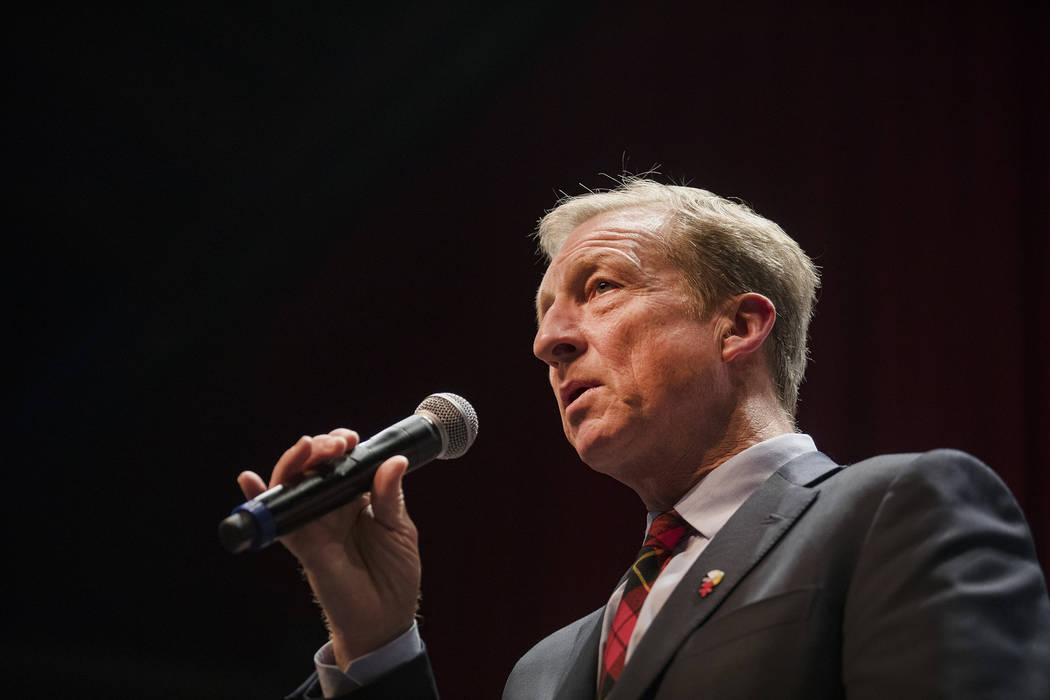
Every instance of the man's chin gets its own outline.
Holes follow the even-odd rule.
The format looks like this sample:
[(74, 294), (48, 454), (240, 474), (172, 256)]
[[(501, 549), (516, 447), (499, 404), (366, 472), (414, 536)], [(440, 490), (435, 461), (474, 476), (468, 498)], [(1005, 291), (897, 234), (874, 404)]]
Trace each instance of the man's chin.
[(575, 440), (570, 440), (575, 448), (580, 459), (591, 468), (596, 471), (614, 476), (623, 456), (623, 450), (615, 447), (614, 441), (610, 436), (602, 435), (584, 435), (577, 435)]

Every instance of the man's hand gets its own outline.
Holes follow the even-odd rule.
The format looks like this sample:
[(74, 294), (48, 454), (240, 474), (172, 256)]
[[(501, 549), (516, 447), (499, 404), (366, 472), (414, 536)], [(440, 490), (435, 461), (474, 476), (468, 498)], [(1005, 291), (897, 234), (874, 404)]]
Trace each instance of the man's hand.
[[(281, 542), (299, 559), (327, 619), (336, 661), (343, 669), (353, 660), (393, 640), (412, 626), (419, 595), (421, 575), (417, 530), (406, 512), (401, 482), (408, 464), (404, 457), (396, 456), (385, 461), (376, 471), (371, 492), (281, 538)], [(358, 444), (359, 436), (351, 430), (337, 429), (326, 435), (303, 437), (285, 452), (274, 467), (269, 486), (294, 481), (300, 474), (323, 461), (346, 453)], [(237, 480), (245, 496), (251, 499), (267, 489), (265, 482), (254, 472), (242, 472)]]

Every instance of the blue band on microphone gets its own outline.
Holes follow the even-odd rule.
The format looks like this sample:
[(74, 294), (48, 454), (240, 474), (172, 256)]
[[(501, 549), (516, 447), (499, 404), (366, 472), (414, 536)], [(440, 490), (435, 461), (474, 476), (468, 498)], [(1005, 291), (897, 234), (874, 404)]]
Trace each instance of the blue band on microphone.
[(256, 499), (250, 499), (233, 509), (231, 514), (241, 510), (245, 511), (255, 519), (258, 528), (257, 536), (252, 543), (252, 550), (260, 550), (273, 542), (276, 538), (276, 528), (272, 515), (266, 506)]

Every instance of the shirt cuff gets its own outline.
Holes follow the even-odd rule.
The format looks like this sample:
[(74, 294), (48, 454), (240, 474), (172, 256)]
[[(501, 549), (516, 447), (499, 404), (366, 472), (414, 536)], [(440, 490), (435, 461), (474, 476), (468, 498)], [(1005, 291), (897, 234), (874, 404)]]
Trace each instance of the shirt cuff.
[(424, 648), (417, 625), (414, 621), (412, 626), (402, 634), (387, 644), (371, 652), (353, 660), (345, 671), (337, 667), (330, 640), (314, 654), (314, 662), (323, 695), (327, 698), (348, 693), (372, 682), (393, 669), (411, 660), (423, 652)]

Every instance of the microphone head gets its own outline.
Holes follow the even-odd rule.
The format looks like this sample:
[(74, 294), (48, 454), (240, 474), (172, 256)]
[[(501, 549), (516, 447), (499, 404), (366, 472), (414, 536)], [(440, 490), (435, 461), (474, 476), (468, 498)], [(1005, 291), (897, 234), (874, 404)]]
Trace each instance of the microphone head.
[(425, 414), (434, 424), (442, 437), (442, 449), (436, 459), (451, 459), (460, 457), (471, 447), (478, 433), (478, 418), (472, 406), (464, 398), (452, 393), (445, 392), (429, 395), (417, 408), (415, 414)]

